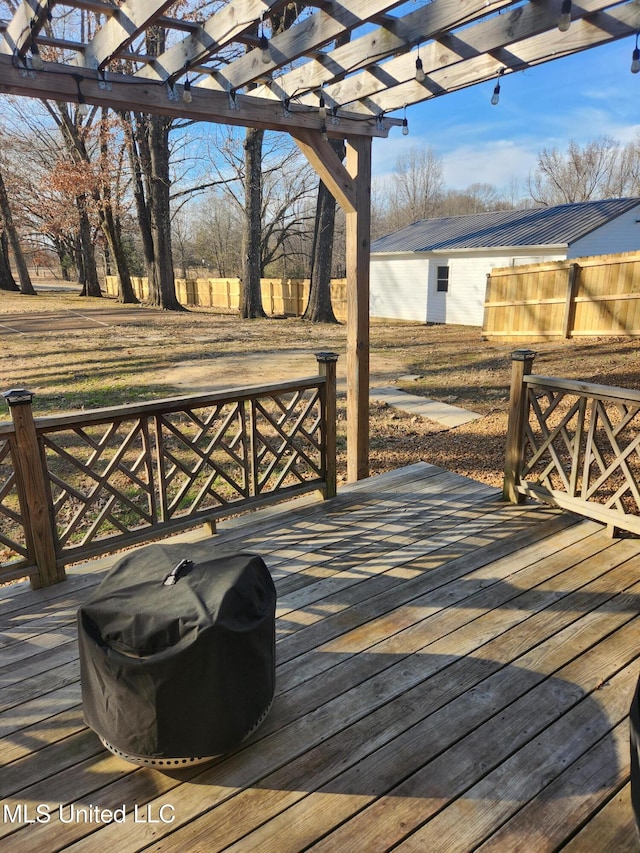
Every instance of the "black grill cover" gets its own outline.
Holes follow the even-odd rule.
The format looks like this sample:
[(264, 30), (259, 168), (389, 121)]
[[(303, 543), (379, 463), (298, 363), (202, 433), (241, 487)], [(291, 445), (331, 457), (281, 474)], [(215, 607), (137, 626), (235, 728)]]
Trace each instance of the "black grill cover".
[(631, 706), (630, 713), (631, 781), (631, 797), (635, 820), (638, 831), (640, 834), (640, 679), (639, 679)]
[[(217, 755), (231, 750), (260, 722), (270, 707), (275, 687), (275, 587), (262, 557), (244, 553), (211, 558), (211, 545), (150, 545), (121, 559), (78, 613), (81, 682), (85, 721), (105, 742), (128, 755), (156, 758), (197, 757)], [(163, 585), (164, 579), (184, 557), (193, 561), (173, 585)]]

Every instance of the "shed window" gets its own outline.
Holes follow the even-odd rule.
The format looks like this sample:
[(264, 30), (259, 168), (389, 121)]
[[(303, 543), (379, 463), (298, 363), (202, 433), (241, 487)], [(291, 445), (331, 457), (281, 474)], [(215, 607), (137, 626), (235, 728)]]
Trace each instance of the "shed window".
[(449, 266), (437, 266), (437, 292), (448, 292), (449, 286)]

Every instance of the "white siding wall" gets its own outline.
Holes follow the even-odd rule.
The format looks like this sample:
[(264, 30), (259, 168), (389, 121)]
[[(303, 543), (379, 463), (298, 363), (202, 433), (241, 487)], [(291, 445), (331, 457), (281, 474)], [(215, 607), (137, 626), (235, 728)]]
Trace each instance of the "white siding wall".
[(409, 253), (388, 255), (372, 255), (370, 267), (370, 317), (407, 320), (425, 323), (427, 318), (427, 288), (429, 264), (429, 257)]
[(490, 255), (480, 250), (476, 253), (452, 254), (449, 258), (449, 291), (447, 295), (446, 316), (446, 323), (454, 324), (482, 326), (487, 274), (495, 267), (515, 266), (521, 263), (532, 263), (564, 258), (564, 254), (545, 254), (541, 251), (539, 255), (532, 254), (532, 250), (528, 248), (526, 256), (518, 256), (513, 254), (497, 253)]
[(572, 258), (640, 250), (640, 223), (636, 222), (640, 217), (640, 205), (572, 244), (569, 248), (567, 257)]

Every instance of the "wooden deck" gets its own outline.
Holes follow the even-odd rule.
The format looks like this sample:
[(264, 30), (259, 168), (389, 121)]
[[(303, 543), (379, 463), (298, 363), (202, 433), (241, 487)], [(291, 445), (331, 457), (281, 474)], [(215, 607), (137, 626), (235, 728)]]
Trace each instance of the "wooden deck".
[[(571, 853), (639, 850), (629, 802), (627, 713), (640, 668), (640, 540), (607, 538), (601, 526), (540, 505), (504, 505), (492, 489), (421, 463), (344, 489), (333, 501), (260, 514), (219, 534), (213, 541), (263, 553), (278, 586), (278, 677), (276, 701), (265, 723), (242, 749), (209, 765), (167, 773), (128, 764), (105, 751), (95, 734), (83, 724), (75, 633), (75, 609), (104, 573), (104, 560), (71, 571), (68, 582), (35, 593), (21, 585), (0, 589), (0, 794), (3, 803), (0, 849), (10, 851), (241, 851), (245, 853), (316, 851), (498, 851), (502, 853), (564, 849)], [(123, 822), (109, 821), (104, 809), (125, 809)]]

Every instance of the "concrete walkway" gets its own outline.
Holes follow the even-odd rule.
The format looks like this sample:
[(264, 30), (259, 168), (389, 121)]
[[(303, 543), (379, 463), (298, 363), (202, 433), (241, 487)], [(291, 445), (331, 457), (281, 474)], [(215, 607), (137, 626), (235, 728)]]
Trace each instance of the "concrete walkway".
[(370, 388), (370, 399), (379, 402), (383, 402), (409, 414), (421, 416), (437, 422), (446, 427), (455, 427), (468, 423), (481, 417), (481, 415), (455, 406), (416, 395), (409, 394), (392, 387)]

